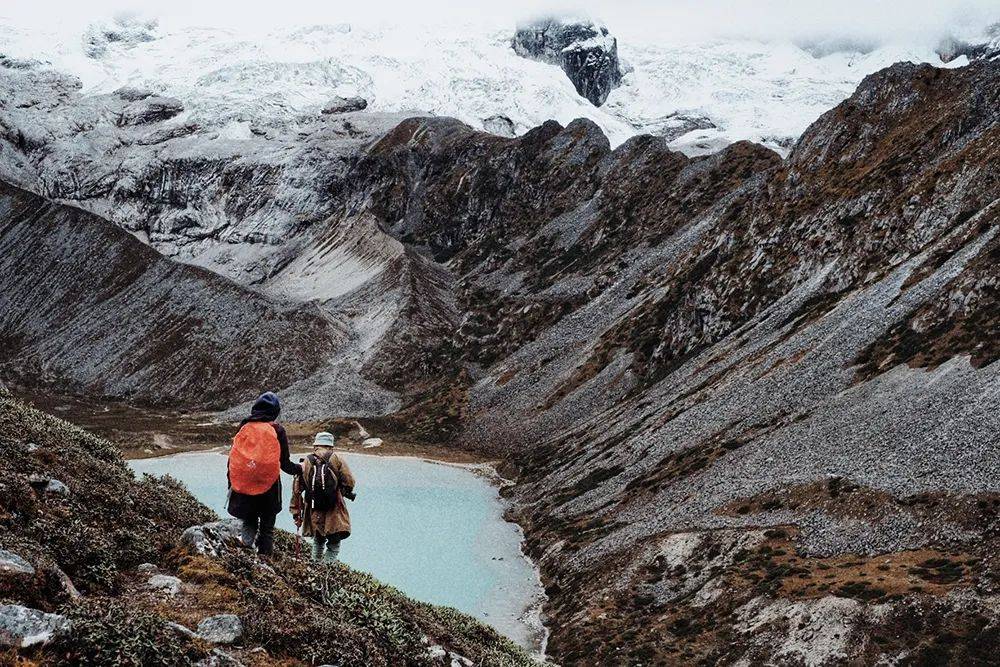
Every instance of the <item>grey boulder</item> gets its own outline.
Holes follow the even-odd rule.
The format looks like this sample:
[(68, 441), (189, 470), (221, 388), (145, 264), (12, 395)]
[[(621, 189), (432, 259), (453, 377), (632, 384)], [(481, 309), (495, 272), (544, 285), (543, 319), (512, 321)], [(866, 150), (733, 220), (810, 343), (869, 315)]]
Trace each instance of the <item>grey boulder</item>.
[(18, 555), (12, 552), (0, 549), (0, 574), (31, 575), (35, 575), (35, 568), (27, 561)]
[(193, 552), (203, 555), (216, 557), (230, 548), (240, 548), (241, 544), (238, 522), (234, 521), (218, 521), (189, 527), (183, 532), (181, 538), (181, 543)]
[(47, 644), (60, 632), (68, 631), (71, 626), (70, 621), (62, 615), (45, 613), (38, 610), (17, 605), (0, 605), (0, 645), (21, 648)]
[(41, 493), (64, 496), (69, 494), (69, 489), (64, 483), (57, 479), (48, 477), (40, 474), (31, 474), (28, 479), (29, 484), (32, 488)]
[(199, 624), (197, 630), (198, 637), (216, 644), (232, 644), (242, 638), (243, 632), (242, 622), (238, 616), (231, 614), (221, 614), (203, 619)]
[(175, 595), (180, 591), (181, 581), (179, 578), (173, 576), (160, 574), (156, 574), (149, 578), (147, 582), (147, 586), (152, 589), (163, 591), (169, 595)]
[(69, 489), (64, 483), (56, 479), (50, 479), (45, 488), (45, 493), (64, 496), (69, 494)]

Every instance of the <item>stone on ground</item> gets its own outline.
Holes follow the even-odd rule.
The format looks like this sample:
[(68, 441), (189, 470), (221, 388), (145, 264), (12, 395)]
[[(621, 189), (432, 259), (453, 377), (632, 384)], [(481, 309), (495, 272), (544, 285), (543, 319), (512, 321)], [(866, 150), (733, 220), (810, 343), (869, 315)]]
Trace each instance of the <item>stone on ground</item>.
[(70, 628), (70, 621), (62, 615), (48, 613), (18, 605), (9, 604), (0, 606), (0, 645), (22, 648), (38, 645), (43, 645), (51, 641), (57, 634)]
[(181, 581), (179, 578), (173, 576), (160, 574), (157, 574), (150, 577), (147, 583), (148, 587), (153, 589), (160, 590), (170, 595), (175, 595), (180, 591)]
[(23, 558), (12, 552), (0, 549), (0, 574), (14, 574), (35, 575), (35, 568)]
[(64, 594), (71, 600), (76, 600), (82, 597), (82, 596), (72, 580), (62, 569), (57, 566), (53, 566), (51, 570)]
[(38, 492), (55, 495), (68, 495), (69, 489), (64, 483), (57, 479), (38, 474), (31, 474), (28, 479), (29, 485)]
[(221, 614), (203, 619), (199, 624), (197, 630), (197, 635), (204, 640), (217, 644), (231, 644), (236, 642), (243, 636), (243, 626), (239, 617), (232, 614)]
[(185, 530), (181, 537), (182, 544), (198, 554), (215, 557), (219, 556), (229, 548), (240, 548), (241, 543), (238, 522), (234, 521), (218, 521), (205, 524), (192, 526)]
[(167, 627), (184, 636), (189, 637), (195, 637), (196, 633), (190, 629), (183, 625), (172, 621), (169, 621), (165, 623)]

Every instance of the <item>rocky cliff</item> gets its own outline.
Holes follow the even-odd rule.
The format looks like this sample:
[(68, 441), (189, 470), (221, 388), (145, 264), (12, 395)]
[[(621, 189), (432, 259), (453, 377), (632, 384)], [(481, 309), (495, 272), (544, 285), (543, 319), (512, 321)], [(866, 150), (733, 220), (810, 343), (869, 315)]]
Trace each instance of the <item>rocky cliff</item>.
[[(290, 387), (300, 406), (330, 411), (356, 406), (314, 379), (328, 377), (385, 391), (383, 427), (496, 454), (519, 482), (508, 492), (547, 582), (552, 655), (565, 664), (861, 663), (987, 664), (999, 644), (997, 543), (1000, 459), (996, 446), (998, 404), (996, 275), (1000, 65), (986, 60), (954, 71), (901, 63), (865, 79), (853, 96), (815, 121), (786, 157), (745, 141), (696, 159), (667, 150), (665, 138), (638, 136), (615, 148), (592, 122), (546, 123), (515, 139), (489, 135), (447, 118), (412, 118), (315, 161), (339, 161), (336, 176), (325, 180), (311, 224), (287, 227), (261, 255), (269, 268), (252, 286), (288, 307), (311, 300), (344, 328), (346, 339), (316, 377), (305, 374)], [(240, 201), (256, 195), (260, 181), (251, 177), (228, 181), (192, 211), (218, 210), (218, 196)], [(3, 149), (44, 175), (38, 155), (11, 130)]]
[(561, 67), (573, 84), (578, 93), (596, 106), (604, 104), (610, 92), (621, 84), (623, 72), (618, 56), (617, 41), (604, 26), (586, 21), (576, 21), (554, 18), (549, 18), (519, 25), (512, 40), (512, 47), (518, 55)]

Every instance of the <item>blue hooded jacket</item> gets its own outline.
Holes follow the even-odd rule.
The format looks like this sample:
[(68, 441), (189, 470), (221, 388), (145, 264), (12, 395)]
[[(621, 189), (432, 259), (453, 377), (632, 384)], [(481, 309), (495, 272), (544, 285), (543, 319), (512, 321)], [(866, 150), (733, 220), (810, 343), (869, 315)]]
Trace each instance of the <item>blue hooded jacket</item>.
[(277, 419), (281, 410), (280, 400), (275, 393), (269, 391), (263, 393), (257, 398), (252, 407), (250, 417), (245, 421), (273, 421)]

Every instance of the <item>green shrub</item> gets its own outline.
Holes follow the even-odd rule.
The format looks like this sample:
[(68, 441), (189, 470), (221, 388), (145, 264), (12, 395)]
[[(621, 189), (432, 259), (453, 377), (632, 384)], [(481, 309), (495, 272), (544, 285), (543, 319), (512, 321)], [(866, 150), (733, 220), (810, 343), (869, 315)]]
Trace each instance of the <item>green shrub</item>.
[(90, 599), (85, 602), (67, 607), (63, 611), (72, 621), (71, 630), (57, 638), (52, 654), (58, 656), (57, 664), (91, 667), (115, 666), (120, 667), (142, 667), (146, 665), (160, 665), (167, 667), (186, 665), (205, 656), (207, 652), (196, 645), (188, 638), (168, 627), (164, 619), (150, 612), (125, 604), (121, 601), (105, 597)]

